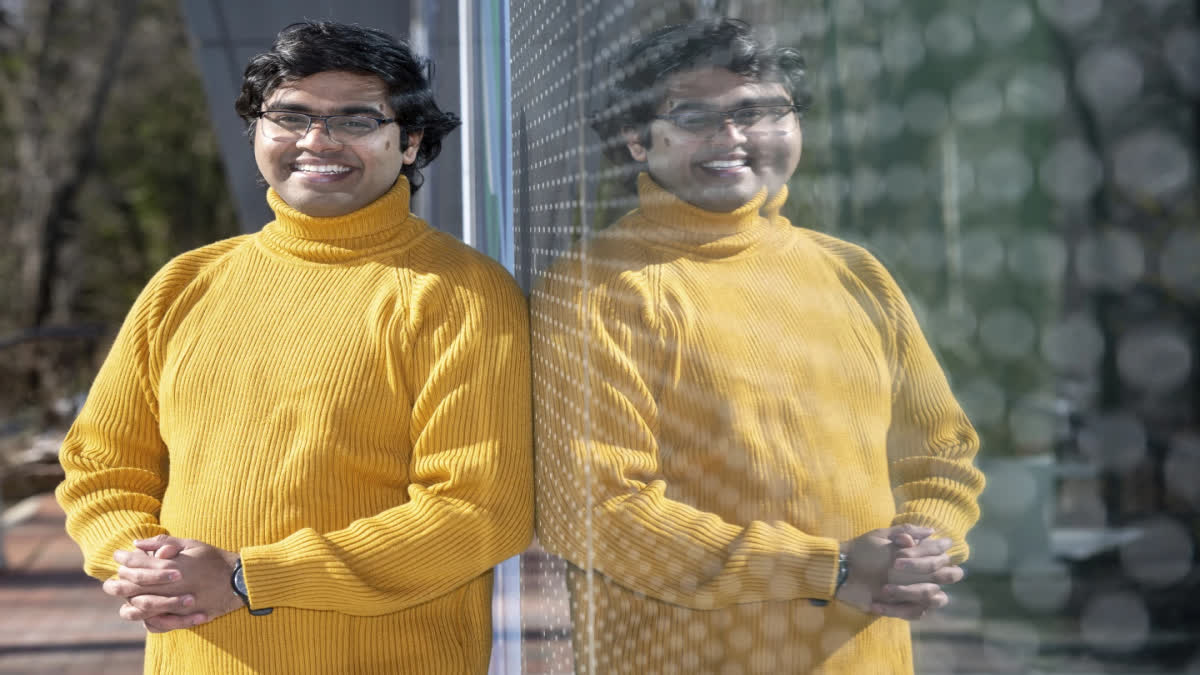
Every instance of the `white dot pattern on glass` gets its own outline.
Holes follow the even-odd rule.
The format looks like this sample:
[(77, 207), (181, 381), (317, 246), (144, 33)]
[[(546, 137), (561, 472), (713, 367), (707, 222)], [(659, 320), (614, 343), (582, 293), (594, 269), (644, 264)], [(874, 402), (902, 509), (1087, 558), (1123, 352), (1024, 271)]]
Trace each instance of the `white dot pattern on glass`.
[[(967, 415), (984, 436), (984, 459), (1041, 452), (1059, 458), (1062, 475), (1050, 476), (1040, 465), (985, 466), (996, 489), (983, 498), (984, 521), (969, 534), (972, 572), (1000, 577), (999, 592), (982, 580), (952, 591), (954, 624), (915, 624), (916, 672), (960, 672), (974, 668), (1055, 673), (1067, 661), (1059, 634), (1041, 635), (1047, 614), (1073, 617), (1074, 670), (1104, 672), (1107, 656), (1152, 647), (1156, 606), (1148, 594), (1194, 575), (1194, 550), (1171, 520), (1145, 523), (1128, 515), (1149, 508), (1200, 509), (1200, 447), (1195, 440), (1197, 326), (1188, 313), (1200, 294), (1200, 238), (1187, 205), (1196, 196), (1195, 134), (1178, 96), (1198, 92), (1196, 22), (1169, 1), (1125, 4), (1098, 0), (1043, 0), (921, 4), (889, 0), (771, 3), (528, 0), (512, 4), (513, 161), (518, 233), (517, 274), (530, 290), (535, 315), (539, 445), (565, 447), (582, 437), (593, 454), (613, 435), (680, 433), (682, 418), (660, 417), (657, 429), (606, 428), (603, 388), (620, 382), (595, 378), (596, 361), (581, 349), (565, 361), (549, 354), (597, 336), (567, 298), (543, 291), (548, 283), (586, 295), (607, 270), (629, 275), (630, 259), (603, 259), (589, 241), (639, 204), (626, 173), (603, 159), (607, 146), (590, 127), (613, 74), (608, 64), (632, 41), (667, 23), (709, 10), (732, 9), (805, 54), (816, 103), (801, 121), (805, 151), (785, 214), (795, 223), (864, 244), (897, 276)], [(753, 607), (694, 622), (640, 651), (633, 635), (658, 631), (673, 619), (661, 614), (631, 626), (611, 582), (540, 550), (525, 557), (527, 672), (647, 672), (669, 662), (684, 672), (805, 672), (843, 638), (820, 632), (817, 608), (773, 618), (755, 632)], [(1127, 595), (1097, 588), (1071, 564), (1050, 556), (1061, 542), (1050, 529), (1072, 528), (1071, 545), (1128, 522), (1155, 555), (1112, 544), (1114, 585), (1133, 584)], [(578, 529), (598, 560), (623, 546), (598, 534), (587, 508), (595, 506), (598, 464), (557, 464), (538, 471), (575, 485), (574, 498), (547, 501), (539, 517)], [(756, 505), (733, 479), (762, 467), (726, 450), (719, 460), (678, 469), (730, 520), (755, 513)], [(624, 556), (693, 590), (707, 578), (670, 551), (627, 546)], [(683, 398), (729, 428), (744, 418), (712, 392), (692, 391)], [(797, 626), (820, 636), (763, 654), (754, 651), (757, 639), (778, 639)], [(578, 630), (625, 635), (594, 654), (571, 647)], [(725, 323), (748, 344), (764, 337), (723, 307), (703, 318)], [(662, 339), (661, 334), (629, 324), (603, 338), (631, 345)], [(681, 376), (683, 366), (653, 372), (645, 385), (651, 396)], [(947, 625), (967, 626), (974, 645), (970, 650), (936, 636)], [(762, 500), (786, 499), (786, 481), (761, 483)], [(763, 386), (788, 387), (786, 374), (766, 367)], [(642, 292), (632, 284), (605, 301), (617, 306)], [(1020, 532), (1031, 521), (1047, 525), (1036, 537)], [(570, 588), (588, 589), (586, 599), (573, 603)], [(1156, 21), (1161, 34), (1135, 32)]]

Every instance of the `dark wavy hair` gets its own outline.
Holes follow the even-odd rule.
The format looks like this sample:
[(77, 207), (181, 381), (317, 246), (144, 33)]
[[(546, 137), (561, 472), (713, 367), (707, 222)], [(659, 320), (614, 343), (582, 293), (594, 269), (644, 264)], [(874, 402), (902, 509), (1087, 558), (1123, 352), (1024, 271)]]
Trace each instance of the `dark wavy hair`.
[[(432, 90), (433, 62), (415, 53), (408, 42), (376, 29), (353, 24), (319, 21), (305, 21), (289, 25), (278, 34), (270, 50), (253, 57), (245, 68), (241, 91), (235, 103), (236, 112), (246, 121), (251, 138), (264, 101), (281, 85), (326, 71), (343, 71), (378, 76), (386, 85), (389, 103), (404, 131), (422, 130), (423, 134), (415, 162), (404, 166), (401, 171), (408, 179), (414, 194), (424, 180), (420, 170), (439, 155), (443, 138), (460, 124), (459, 116), (441, 110), (435, 101)], [(407, 149), (407, 133), (402, 133), (400, 151)]]
[(631, 162), (622, 133), (626, 129), (636, 129), (647, 148), (650, 140), (647, 130), (666, 94), (665, 81), (672, 74), (705, 67), (719, 67), (759, 82), (776, 82), (782, 85), (802, 112), (811, 104), (803, 56), (795, 49), (775, 46), (761, 41), (747, 22), (729, 18), (711, 18), (663, 27), (637, 40), (611, 63), (601, 99), (604, 107), (592, 115), (592, 128), (603, 138), (605, 155), (616, 164), (625, 165)]

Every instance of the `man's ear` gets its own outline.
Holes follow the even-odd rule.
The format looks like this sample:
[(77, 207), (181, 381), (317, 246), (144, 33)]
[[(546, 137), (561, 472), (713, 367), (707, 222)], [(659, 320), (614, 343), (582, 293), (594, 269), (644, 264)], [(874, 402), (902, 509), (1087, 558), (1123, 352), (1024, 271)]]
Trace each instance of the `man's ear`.
[(634, 127), (623, 127), (621, 132), (631, 156), (635, 162), (644, 163), (647, 161), (647, 149), (643, 142), (642, 134)]
[(407, 145), (402, 153), (403, 165), (411, 165), (416, 161), (417, 155), (420, 148), (420, 144), (423, 137), (423, 130), (418, 130), (407, 133)]

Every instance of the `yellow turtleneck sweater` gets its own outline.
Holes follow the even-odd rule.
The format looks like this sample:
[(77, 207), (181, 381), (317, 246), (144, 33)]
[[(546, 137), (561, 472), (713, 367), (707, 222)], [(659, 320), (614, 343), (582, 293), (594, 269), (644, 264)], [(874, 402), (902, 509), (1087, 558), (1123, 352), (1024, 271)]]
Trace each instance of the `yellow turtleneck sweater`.
[(857, 246), (792, 225), (779, 214), (787, 190), (767, 204), (765, 192), (732, 214), (709, 213), (683, 203), (642, 174), (639, 207), (550, 268), (532, 297), (538, 533), (544, 547), (568, 560), (578, 673), (907, 673), (913, 670), (908, 623), (866, 615), (835, 601), (822, 608), (809, 602), (834, 595), (839, 542), (894, 523), (927, 524), (955, 541), (951, 554), (956, 563), (966, 558), (965, 533), (977, 518), (982, 476), (972, 465), (978, 438), (953, 398), (941, 370), (898, 287), (876, 259)]
[(67, 478), (58, 490), (71, 533), (85, 553), (87, 573), (101, 580), (114, 575), (113, 551), (162, 532), (241, 552), (252, 607), (275, 607), (269, 616), (251, 616), (244, 608), (195, 628), (147, 637), (146, 673), (214, 674), (485, 673), (490, 651), (491, 566), (523, 550), (531, 538), (533, 502), (527, 311), (521, 292), (503, 268), (409, 214), (409, 185), (403, 177), (389, 193), (355, 213), (331, 219), (305, 216), (268, 191), (276, 219), (258, 233), (222, 241), (180, 256), (158, 273), (135, 302), (61, 451)]

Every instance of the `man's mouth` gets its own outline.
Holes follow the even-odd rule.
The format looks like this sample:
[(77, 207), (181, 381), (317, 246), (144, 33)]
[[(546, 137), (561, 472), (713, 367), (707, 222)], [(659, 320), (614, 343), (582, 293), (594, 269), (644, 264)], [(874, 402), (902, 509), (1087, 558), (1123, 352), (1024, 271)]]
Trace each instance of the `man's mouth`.
[(701, 166), (708, 169), (718, 170), (733, 169), (749, 165), (743, 157), (742, 159), (712, 160), (702, 163)]
[(699, 165), (701, 169), (710, 174), (720, 177), (731, 177), (739, 175), (745, 171), (749, 170), (750, 163), (746, 157), (738, 157), (734, 158), (725, 158), (713, 159), (702, 162)]
[(342, 174), (350, 172), (352, 168), (344, 165), (328, 163), (297, 163), (292, 166), (293, 171), (326, 176)]

